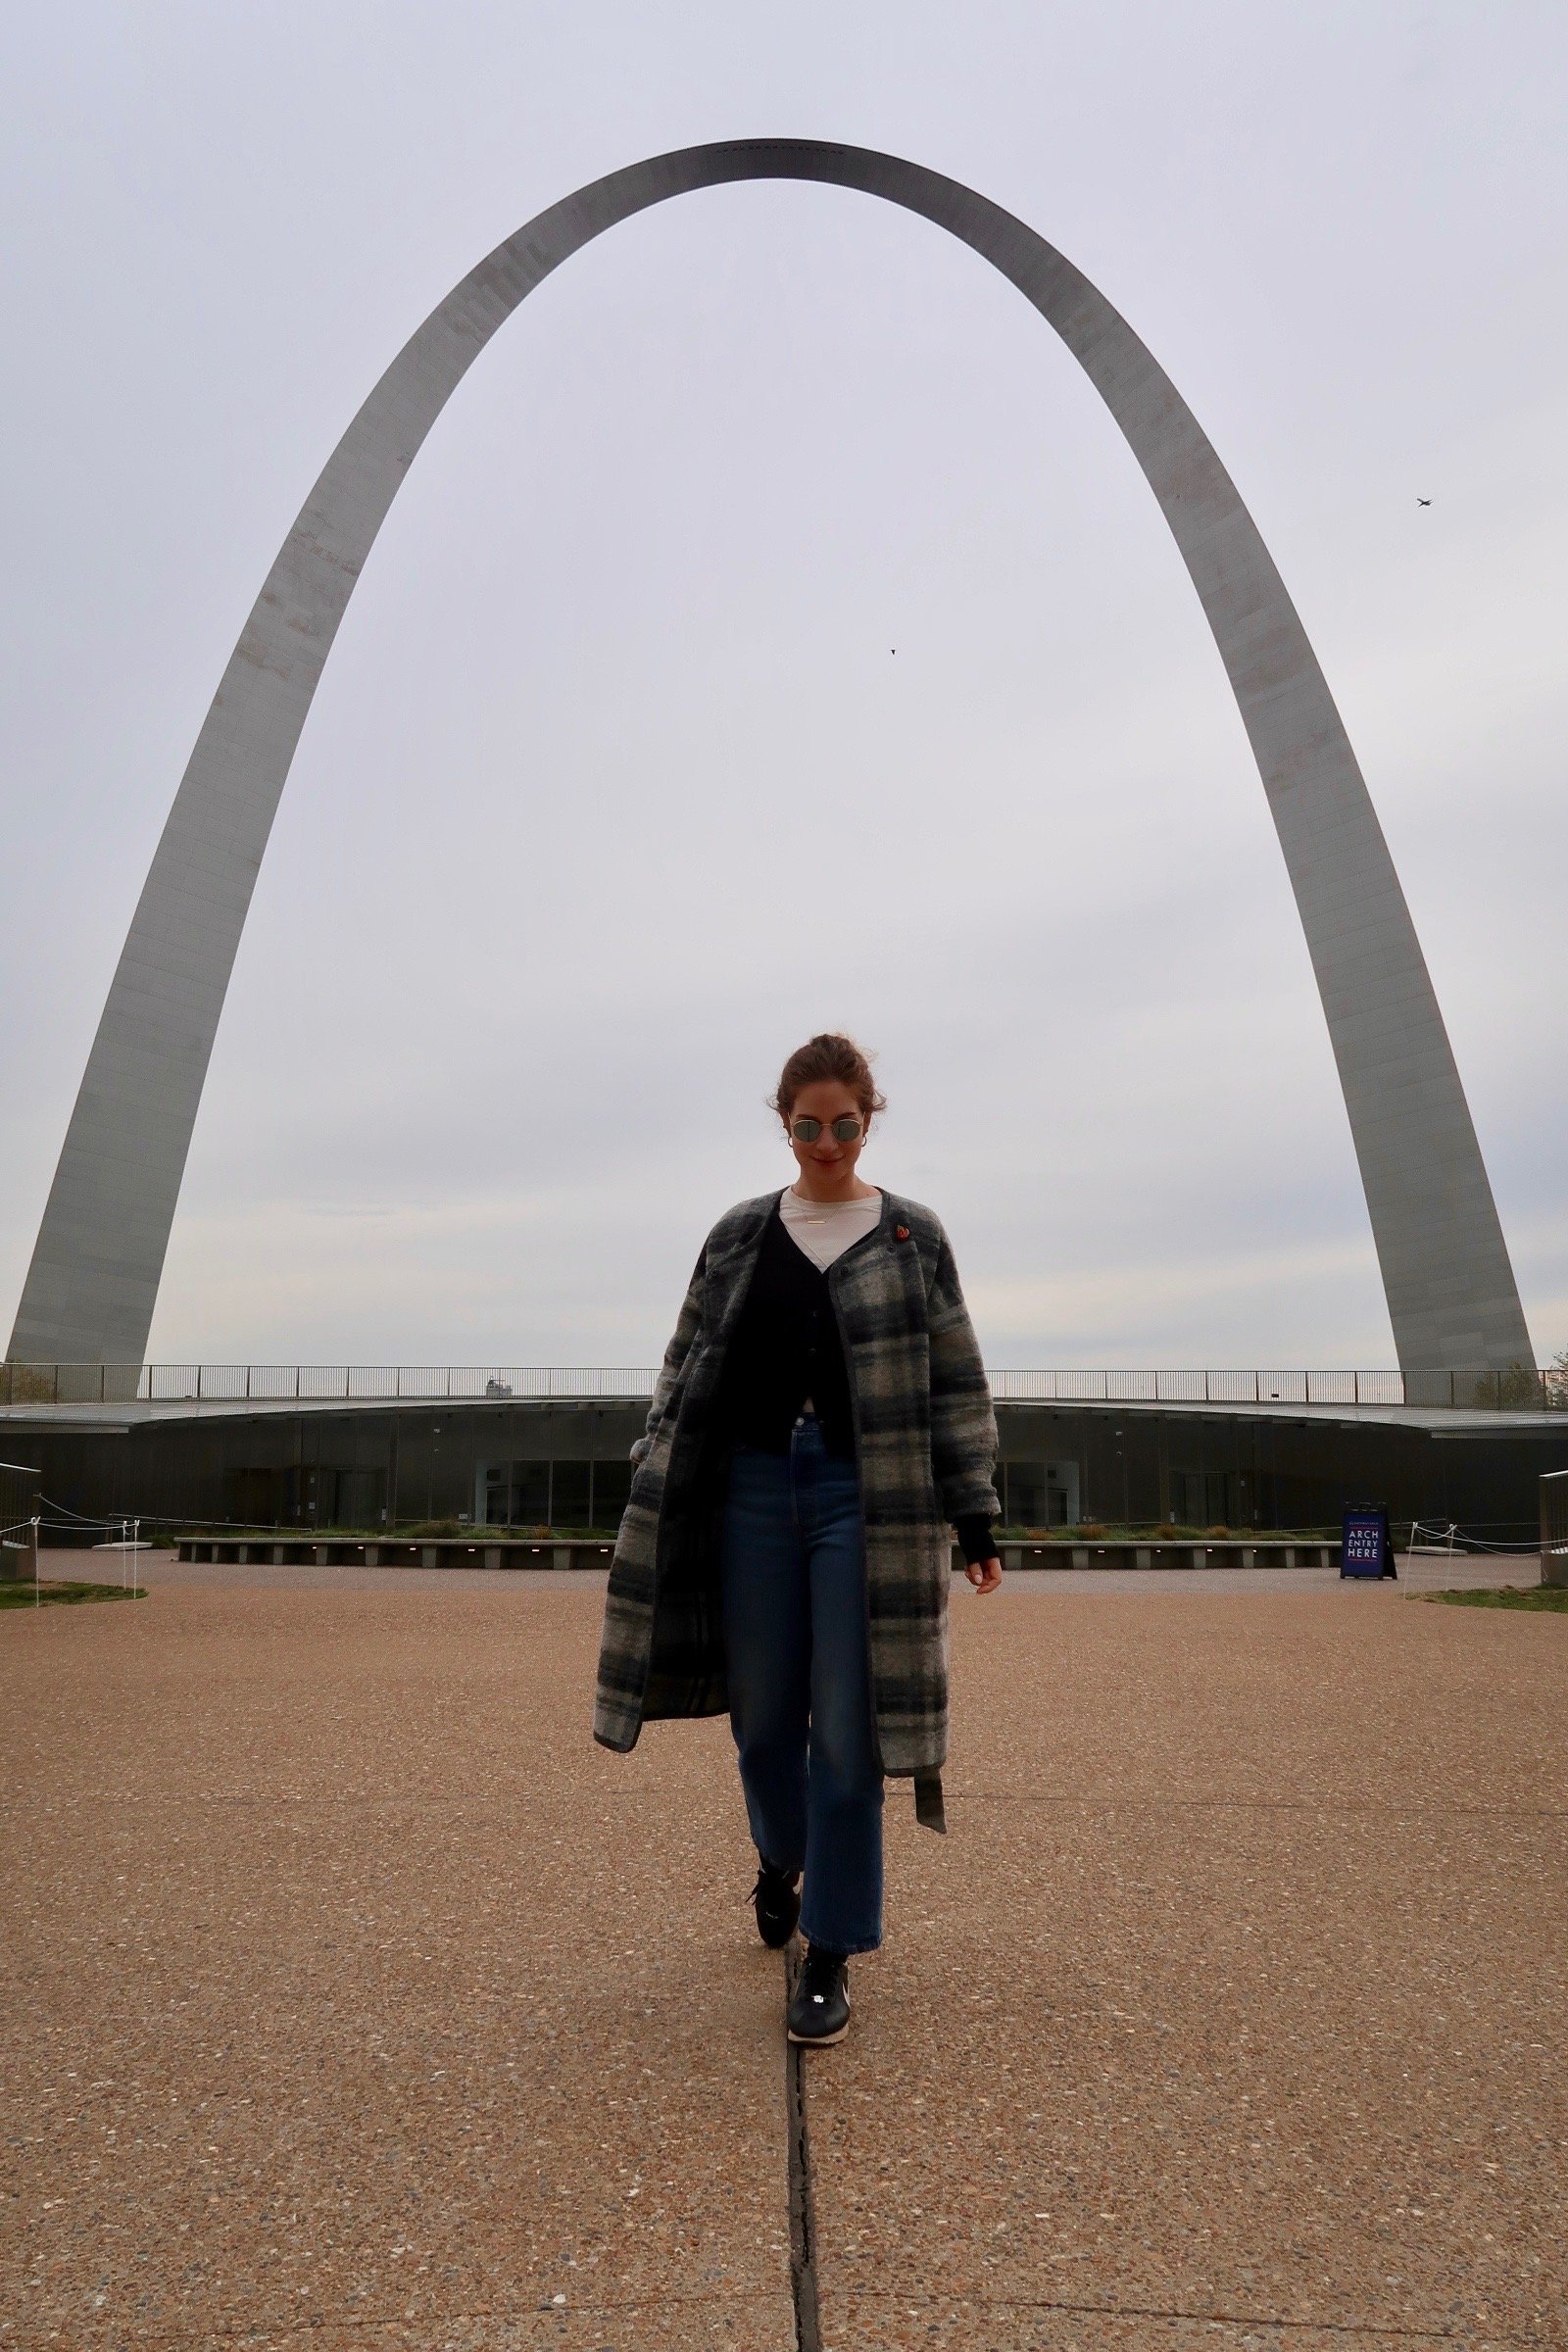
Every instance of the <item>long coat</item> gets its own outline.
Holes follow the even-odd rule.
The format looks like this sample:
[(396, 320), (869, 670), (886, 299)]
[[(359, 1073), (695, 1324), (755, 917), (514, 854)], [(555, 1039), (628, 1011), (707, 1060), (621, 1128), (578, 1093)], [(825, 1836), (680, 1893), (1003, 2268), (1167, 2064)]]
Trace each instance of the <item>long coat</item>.
[[(948, 1609), (952, 1549), (949, 1523), (964, 1515), (1001, 1516), (993, 1480), (999, 1441), (991, 1396), (946, 1231), (932, 1210), (886, 1192), (878, 1224), (832, 1262), (827, 1278), (843, 1348), (854, 1418), (865, 1541), (866, 1593), (875, 1736), (884, 1773), (915, 1779), (917, 1812), (930, 1827), (942, 1828), (940, 1776), (948, 1729)], [(658, 1380), (645, 1433), (630, 1449), (635, 1469), (610, 1574), (598, 1675), (595, 1738), (612, 1750), (630, 1750), (645, 1720), (720, 1713), (727, 1707), (719, 1573), (725, 1479), (714, 1414), (725, 1358), (778, 1192), (738, 1203), (717, 1221), (704, 1245)]]

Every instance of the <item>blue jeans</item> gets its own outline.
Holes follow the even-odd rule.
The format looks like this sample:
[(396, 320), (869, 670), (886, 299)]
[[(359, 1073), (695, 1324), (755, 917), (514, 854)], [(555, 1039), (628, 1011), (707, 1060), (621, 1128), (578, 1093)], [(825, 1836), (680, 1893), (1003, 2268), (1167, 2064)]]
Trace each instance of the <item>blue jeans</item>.
[(722, 1548), (723, 1615), (731, 1723), (752, 1834), (760, 1856), (780, 1870), (804, 1870), (802, 1931), (811, 1943), (850, 1954), (874, 1950), (882, 1942), (882, 1773), (875, 1748), (865, 1605), (864, 1543), (858, 1468), (827, 1450), (814, 1415), (798, 1418), (787, 1455), (737, 1446), (731, 1458)]

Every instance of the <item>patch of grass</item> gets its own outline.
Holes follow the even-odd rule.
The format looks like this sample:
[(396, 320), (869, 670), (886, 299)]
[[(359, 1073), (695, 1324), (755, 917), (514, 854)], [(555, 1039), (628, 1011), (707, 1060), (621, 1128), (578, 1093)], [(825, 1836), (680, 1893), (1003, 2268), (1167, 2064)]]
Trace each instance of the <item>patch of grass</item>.
[(1414, 1595), (1422, 1599), (1464, 1606), (1550, 1612), (1568, 1614), (1568, 1588), (1534, 1586), (1469, 1590), (1445, 1590)]
[(146, 1589), (89, 1582), (41, 1580), (35, 1599), (33, 1581), (29, 1578), (24, 1581), (0, 1583), (0, 1609), (31, 1608), (37, 1605), (71, 1604), (99, 1600), (115, 1600), (146, 1597)]

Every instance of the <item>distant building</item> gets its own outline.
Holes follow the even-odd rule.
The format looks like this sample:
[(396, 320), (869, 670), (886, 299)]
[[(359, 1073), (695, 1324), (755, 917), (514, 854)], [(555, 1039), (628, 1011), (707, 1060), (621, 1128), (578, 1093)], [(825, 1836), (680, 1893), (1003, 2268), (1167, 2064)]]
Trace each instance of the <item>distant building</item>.
[[(647, 1396), (320, 1402), (22, 1405), (0, 1410), (4, 1451), (40, 1466), (43, 1491), (70, 1512), (214, 1527), (386, 1529), (442, 1520), (500, 1528), (615, 1529), (628, 1494), (630, 1446), (646, 1425)], [(1264, 1529), (1335, 1526), (1348, 1501), (1387, 1501), (1396, 1520), (1453, 1520), (1476, 1534), (1528, 1542), (1536, 1530), (1540, 1474), (1568, 1467), (1568, 1411), (1233, 1403), (1000, 1401), (998, 1406), (1004, 1525), (1042, 1528), (1085, 1521)]]

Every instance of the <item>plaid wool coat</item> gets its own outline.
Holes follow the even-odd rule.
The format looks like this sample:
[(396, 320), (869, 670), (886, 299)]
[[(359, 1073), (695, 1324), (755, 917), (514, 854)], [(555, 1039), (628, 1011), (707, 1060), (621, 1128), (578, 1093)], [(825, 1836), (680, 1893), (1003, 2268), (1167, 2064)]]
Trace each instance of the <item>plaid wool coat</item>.
[[(1001, 1516), (993, 1480), (999, 1440), (990, 1393), (946, 1231), (931, 1209), (885, 1191), (879, 1223), (833, 1261), (826, 1276), (841, 1338), (854, 1417), (865, 1540), (866, 1589), (875, 1734), (884, 1773), (914, 1778), (919, 1819), (942, 1828), (940, 1776), (948, 1729), (948, 1611), (953, 1521), (963, 1515)], [(635, 1470), (610, 1574), (598, 1674), (594, 1737), (612, 1749), (630, 1750), (645, 1720), (719, 1713), (727, 1708), (719, 1577), (725, 1464), (714, 1435), (714, 1412), (726, 1352), (779, 1192), (740, 1202), (717, 1221), (704, 1245), (658, 1380), (645, 1433), (631, 1448)]]

